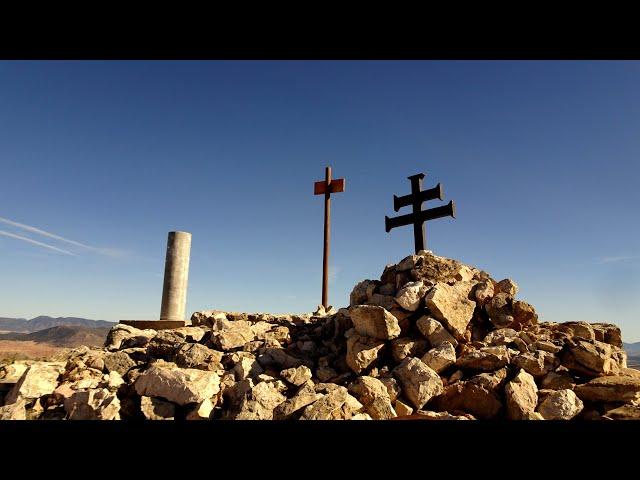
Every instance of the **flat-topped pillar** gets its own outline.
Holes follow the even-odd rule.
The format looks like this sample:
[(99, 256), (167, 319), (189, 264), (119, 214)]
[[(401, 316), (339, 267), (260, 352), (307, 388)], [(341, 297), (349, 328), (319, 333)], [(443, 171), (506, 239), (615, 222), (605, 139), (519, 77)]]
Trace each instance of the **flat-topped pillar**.
[(161, 307), (160, 320), (184, 321), (188, 281), (191, 239), (191, 233), (177, 231), (168, 233), (168, 237), (165, 264), (164, 280)]

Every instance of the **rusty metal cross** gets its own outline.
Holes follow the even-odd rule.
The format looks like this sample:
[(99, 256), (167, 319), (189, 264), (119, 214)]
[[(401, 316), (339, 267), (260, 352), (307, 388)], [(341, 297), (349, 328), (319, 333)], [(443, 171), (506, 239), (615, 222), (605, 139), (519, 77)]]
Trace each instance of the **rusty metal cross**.
[(436, 187), (422, 191), (422, 181), (426, 174), (422, 173), (407, 177), (411, 183), (411, 194), (399, 197), (394, 194), (394, 211), (398, 211), (402, 207), (411, 205), (413, 209), (412, 213), (392, 218), (385, 216), (385, 227), (387, 234), (391, 229), (402, 226), (413, 224), (414, 232), (415, 253), (425, 249), (426, 242), (424, 222), (434, 219), (449, 216), (455, 218), (455, 206), (452, 200), (445, 206), (422, 210), (422, 203), (429, 200), (438, 199), (443, 200), (443, 191), (439, 182)]
[(331, 167), (326, 167), (325, 176), (325, 181), (314, 182), (314, 195), (320, 195), (324, 194), (325, 201), (324, 218), (324, 237), (323, 260), (322, 302), (322, 304), (325, 309), (329, 307), (328, 302), (328, 267), (329, 255), (330, 233), (330, 197), (332, 193), (336, 193), (343, 192), (345, 187), (345, 179), (332, 179)]

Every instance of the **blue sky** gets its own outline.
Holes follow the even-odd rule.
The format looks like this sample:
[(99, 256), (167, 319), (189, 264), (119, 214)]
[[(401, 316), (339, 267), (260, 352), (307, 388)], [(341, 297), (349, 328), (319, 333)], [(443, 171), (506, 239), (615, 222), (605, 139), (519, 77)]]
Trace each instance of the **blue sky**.
[[(0, 233), (0, 316), (30, 317), (42, 314), (118, 320), (124, 318), (154, 319), (159, 315), (166, 233), (173, 229), (193, 232), (188, 312), (211, 308), (247, 311), (311, 311), (320, 301), (323, 199), (312, 195), (314, 181), (322, 179), (325, 165), (332, 165), (335, 177), (347, 177), (346, 191), (333, 197), (330, 304), (345, 306), (352, 286), (363, 278), (378, 278), (384, 266), (413, 252), (411, 227), (384, 232), (384, 215), (393, 215), (392, 196), (409, 193), (409, 175), (425, 171), (425, 188), (442, 182), (446, 200), (456, 201), (457, 219), (440, 219), (427, 224), (428, 248), (486, 270), (496, 278), (512, 277), (520, 286), (519, 297), (535, 305), (544, 321), (586, 320), (618, 323), (626, 341), (640, 341), (640, 223), (638, 219), (640, 167), (640, 62), (491, 61), (185, 62), (0, 62)], [(21, 227), (15, 222), (54, 234), (75, 244)], [(15, 234), (56, 248), (30, 243)]]

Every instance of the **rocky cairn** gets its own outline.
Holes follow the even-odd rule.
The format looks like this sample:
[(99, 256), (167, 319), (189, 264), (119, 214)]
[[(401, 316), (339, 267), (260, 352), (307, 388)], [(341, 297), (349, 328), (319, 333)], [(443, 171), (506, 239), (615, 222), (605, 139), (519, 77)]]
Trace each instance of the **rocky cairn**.
[(539, 322), (533, 306), (516, 298), (518, 287), (511, 279), (495, 281), (487, 273), (424, 250), (384, 269), (380, 280), (364, 280), (353, 287), (348, 308), (308, 315), (275, 315), (206, 311), (193, 313), (190, 326), (169, 330), (142, 330), (120, 324), (111, 329), (103, 349), (77, 348), (56, 362), (18, 362), (0, 366), (0, 419), (177, 419), (282, 420), (395, 419), (456, 420), (491, 419), (538, 420), (640, 419), (640, 371), (627, 368), (619, 327), (609, 324)]

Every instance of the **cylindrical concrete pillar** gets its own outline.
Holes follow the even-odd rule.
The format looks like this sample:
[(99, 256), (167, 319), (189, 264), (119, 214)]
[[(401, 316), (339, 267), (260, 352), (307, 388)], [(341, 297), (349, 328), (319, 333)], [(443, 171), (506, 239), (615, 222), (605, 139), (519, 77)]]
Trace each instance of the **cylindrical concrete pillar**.
[(184, 320), (186, 302), (191, 240), (191, 233), (177, 231), (179, 232), (169, 232), (168, 236), (163, 289), (160, 320)]

